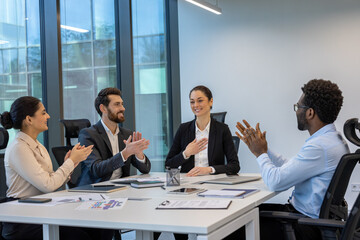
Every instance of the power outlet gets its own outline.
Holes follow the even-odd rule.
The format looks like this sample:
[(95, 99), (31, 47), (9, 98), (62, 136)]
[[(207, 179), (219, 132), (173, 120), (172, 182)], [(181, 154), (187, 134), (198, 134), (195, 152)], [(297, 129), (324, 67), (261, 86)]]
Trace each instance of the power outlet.
[(351, 191), (354, 192), (360, 192), (360, 183), (352, 183), (350, 187), (351, 187)]

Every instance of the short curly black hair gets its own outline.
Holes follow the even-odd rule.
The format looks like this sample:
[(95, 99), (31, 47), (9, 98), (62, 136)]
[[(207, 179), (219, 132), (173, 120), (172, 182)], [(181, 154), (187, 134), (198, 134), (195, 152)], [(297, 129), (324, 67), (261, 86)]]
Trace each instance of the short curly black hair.
[(303, 104), (314, 110), (318, 116), (321, 121), (327, 124), (332, 123), (336, 120), (339, 113), (341, 109), (343, 103), (343, 99), (342, 92), (339, 88), (338, 85), (328, 80), (318, 79), (312, 79), (301, 88), (304, 94), (304, 100)]

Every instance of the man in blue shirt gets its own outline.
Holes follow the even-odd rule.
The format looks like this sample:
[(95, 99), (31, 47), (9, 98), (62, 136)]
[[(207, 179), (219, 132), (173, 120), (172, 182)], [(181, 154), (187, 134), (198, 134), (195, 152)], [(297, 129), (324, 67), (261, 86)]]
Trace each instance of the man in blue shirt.
[[(236, 132), (239, 138), (246, 143), (251, 152), (256, 156), (260, 167), (263, 180), (272, 191), (282, 191), (295, 187), (289, 199), (289, 204), (281, 205), (277, 204), (264, 204), (259, 208), (262, 210), (271, 210), (293, 212), (299, 212), (312, 218), (318, 218), (321, 206), (324, 196), (338, 163), (343, 155), (349, 152), (348, 146), (336, 129), (333, 123), (336, 119), (341, 108), (343, 101), (342, 93), (336, 84), (329, 81), (315, 79), (310, 81), (301, 88), (303, 92), (297, 104), (294, 104), (294, 110), (297, 116), (298, 128), (301, 131), (308, 130), (310, 137), (306, 141), (297, 155), (289, 159), (276, 154), (267, 148), (266, 132), (261, 132), (258, 122), (255, 130), (248, 122), (244, 120), (245, 126), (238, 122), (237, 127), (240, 133)], [(282, 239), (282, 230), (271, 220), (261, 219), (261, 239)], [(319, 232), (315, 229), (308, 228), (304, 229), (300, 226), (295, 226), (295, 233), (298, 239), (319, 239)]]

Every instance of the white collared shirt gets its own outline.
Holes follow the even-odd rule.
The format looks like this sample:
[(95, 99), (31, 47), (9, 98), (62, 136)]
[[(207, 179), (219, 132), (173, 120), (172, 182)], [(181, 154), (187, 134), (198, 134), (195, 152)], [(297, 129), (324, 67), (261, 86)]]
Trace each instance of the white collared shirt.
[[(102, 119), (101, 122), (109, 139), (112, 150), (113, 156), (119, 153), (119, 144), (118, 139), (119, 129), (118, 125), (117, 127), (114, 134), (112, 132), (106, 125), (103, 121)], [(120, 178), (122, 175), (122, 170), (123, 169), (119, 168), (115, 170), (114, 170), (110, 179), (111, 180)], [(123, 153), (120, 153), (122, 157), (124, 162), (128, 159), (126, 159), (125, 160), (122, 154)]]
[[(202, 151), (194, 155), (194, 166), (197, 167), (209, 167), (208, 156), (208, 144), (207, 144), (205, 149)], [(201, 131), (198, 127), (195, 121), (195, 136), (198, 142), (201, 139), (205, 138), (208, 139), (209, 137), (210, 127), (211, 119), (205, 128), (205, 129)]]
[[(125, 163), (127, 159), (124, 159), (122, 152), (120, 152), (119, 148), (118, 135), (120, 131), (118, 125), (117, 127), (114, 135), (111, 131), (106, 125), (101, 118), (101, 122), (106, 132), (111, 145), (113, 156), (119, 153), (119, 151), (124, 162)], [(119, 168), (115, 170), (114, 170), (110, 179), (110, 180), (115, 179), (121, 178), (122, 174), (122, 170), (123, 169)], [(143, 159), (139, 159), (135, 156), (137, 160), (143, 163), (145, 163), (146, 159), (145, 156)]]
[[(208, 154), (208, 142), (206, 145), (206, 149), (205, 149), (194, 156), (194, 167), (209, 167)], [(197, 126), (196, 121), (195, 124), (195, 134), (197, 141), (203, 138), (205, 138), (209, 139), (209, 137), (211, 118), (209, 122), (203, 131), (200, 130)], [(211, 170), (211, 174), (214, 174), (216, 169), (210, 166)], [(182, 156), (183, 154), (184, 159), (189, 159), (190, 157), (189, 155), (187, 158), (183, 150)]]

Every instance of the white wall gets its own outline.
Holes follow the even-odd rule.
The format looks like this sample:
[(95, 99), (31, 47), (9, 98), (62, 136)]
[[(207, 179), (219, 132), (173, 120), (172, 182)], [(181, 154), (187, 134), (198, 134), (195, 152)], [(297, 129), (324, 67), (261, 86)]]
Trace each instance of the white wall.
[[(220, 0), (219, 5), (223, 11), (222, 15), (215, 15), (183, 0), (179, 0), (179, 26), (182, 121), (188, 121), (193, 118), (188, 99), (189, 90), (196, 85), (204, 84), (212, 90), (214, 97), (214, 112), (227, 111), (226, 122), (234, 134), (236, 122), (246, 118), (253, 125), (260, 121), (262, 130), (267, 130), (268, 146), (287, 157), (295, 155), (308, 136), (308, 132), (299, 132), (293, 107), (302, 93), (300, 88), (309, 80), (315, 78), (323, 78), (336, 82), (343, 91), (344, 105), (336, 122), (337, 129), (342, 132), (342, 126), (347, 119), (360, 116), (359, 102), (360, 74), (360, 1), (314, 0)], [(254, 157), (245, 145), (241, 144), (239, 154), (241, 172), (260, 172)], [(350, 206), (357, 193), (348, 193)], [(360, 183), (360, 173), (351, 180)], [(276, 201), (283, 201), (288, 193), (280, 196)], [(351, 146), (352, 151), (356, 148)], [(360, 172), (358, 167), (355, 171)]]

